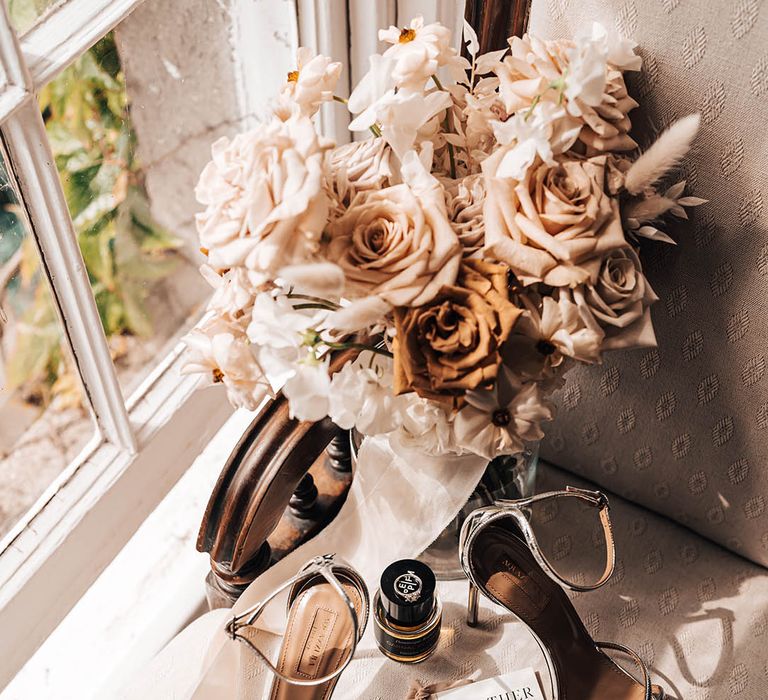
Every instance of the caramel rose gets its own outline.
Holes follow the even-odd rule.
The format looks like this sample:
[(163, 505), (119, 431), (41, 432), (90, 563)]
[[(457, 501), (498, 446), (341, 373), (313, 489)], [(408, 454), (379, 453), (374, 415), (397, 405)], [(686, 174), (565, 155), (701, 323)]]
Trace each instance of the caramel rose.
[(490, 386), (497, 377), (501, 360), (500, 350), (521, 312), (509, 299), (507, 266), (476, 259), (468, 259), (463, 262), (455, 285), (445, 286), (428, 305), (410, 309), (398, 308), (394, 311), (396, 330), (394, 345), (394, 389), (397, 394), (413, 391), (426, 398), (443, 398), (462, 395), (466, 390)]
[(442, 287), (455, 282), (461, 256), (461, 247), (447, 217), (442, 186), (431, 176), (425, 174), (412, 185), (404, 183), (372, 192), (358, 194), (342, 217), (331, 224), (329, 231), (331, 239), (327, 248), (327, 258), (344, 269), (347, 281), (345, 293), (350, 298), (375, 295), (393, 306), (419, 306), (432, 300)]
[(588, 159), (564, 159), (552, 166), (541, 164), (530, 167), (522, 181), (494, 176), (497, 165), (493, 156), (484, 163), (487, 192), (485, 209), (486, 255), (507, 263), (524, 286), (539, 282), (556, 287), (576, 286), (587, 281), (599, 267), (601, 259), (609, 252), (626, 246), (619, 215), (618, 204), (604, 192), (606, 156), (599, 156)]
[(608, 253), (595, 277), (586, 284), (575, 288), (558, 290), (558, 294), (570, 299), (579, 307), (582, 316), (589, 325), (597, 324), (606, 335), (602, 343), (602, 351), (634, 347), (647, 347), (657, 345), (649, 308), (658, 299), (643, 274), (639, 258), (632, 248), (627, 247)]

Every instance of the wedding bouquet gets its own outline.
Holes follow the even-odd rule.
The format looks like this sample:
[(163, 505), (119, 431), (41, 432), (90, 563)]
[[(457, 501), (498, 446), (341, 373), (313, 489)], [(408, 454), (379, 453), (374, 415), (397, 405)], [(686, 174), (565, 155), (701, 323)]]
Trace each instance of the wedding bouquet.
[[(674, 243), (660, 228), (664, 215), (686, 217), (685, 208), (704, 201), (684, 194), (684, 181), (662, 190), (657, 183), (687, 152), (700, 123), (697, 114), (677, 121), (642, 155), (631, 135), (630, 112), (639, 104), (628, 94), (623, 72), (641, 69), (633, 44), (596, 24), (573, 41), (543, 41), (531, 36), (510, 38), (508, 49), (479, 55), (477, 37), (465, 24), (466, 60), (452, 45), (449, 29), (417, 18), (404, 28), (391, 27), (378, 35), (389, 47), (370, 58), (370, 69), (346, 101), (334, 94), (342, 65), (303, 47), (267, 122), (249, 132), (216, 141), (195, 193), (206, 209), (196, 219), (205, 263), (201, 271), (215, 288), (205, 320), (186, 337), (190, 361), (184, 369), (224, 384), (233, 405), (255, 409), (266, 391), (285, 393), (293, 418), (315, 421), (328, 416), (341, 428), (390, 437), (392, 443), (435, 455), (473, 453), (488, 458), (518, 452), (543, 437), (541, 424), (554, 416), (547, 396), (561, 384), (564, 371), (574, 362), (599, 363), (605, 351), (656, 344), (649, 308), (657, 299), (641, 268), (638, 240)], [(353, 115), (349, 129), (366, 138), (336, 147), (318, 132), (314, 119), (323, 102), (342, 102)], [(331, 357), (340, 350), (360, 351), (332, 374)]]

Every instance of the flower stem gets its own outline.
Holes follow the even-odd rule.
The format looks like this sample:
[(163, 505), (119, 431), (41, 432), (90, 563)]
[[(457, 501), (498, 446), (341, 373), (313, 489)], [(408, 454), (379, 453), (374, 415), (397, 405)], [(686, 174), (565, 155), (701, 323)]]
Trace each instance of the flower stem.
[(348, 99), (342, 97), (337, 95), (333, 95), (333, 100), (342, 104), (347, 105), (348, 103)]
[[(450, 163), (450, 173), (452, 178), (456, 179), (456, 167), (454, 147), (450, 142), (446, 141), (448, 147)], [(449, 110), (446, 110), (446, 114), (443, 123), (446, 133), (451, 133), (450, 129)], [(433, 74), (432, 78), (438, 90), (447, 92), (443, 86), (437, 75)]]
[(374, 123), (369, 128), (375, 137), (381, 137), (382, 133), (381, 129), (378, 124)]
[(330, 311), (335, 311), (339, 307), (336, 307), (319, 303), (302, 303), (291, 306), (294, 310), (317, 309), (325, 310)]
[(334, 302), (319, 297), (308, 295), (290, 292), (285, 296), (290, 299), (297, 299), (309, 301), (314, 302), (331, 307), (336, 310), (342, 307)]
[(322, 340), (323, 344), (334, 350), (353, 349), (366, 350), (376, 354), (392, 358), (393, 354), (386, 349), (361, 343), (335, 343)]

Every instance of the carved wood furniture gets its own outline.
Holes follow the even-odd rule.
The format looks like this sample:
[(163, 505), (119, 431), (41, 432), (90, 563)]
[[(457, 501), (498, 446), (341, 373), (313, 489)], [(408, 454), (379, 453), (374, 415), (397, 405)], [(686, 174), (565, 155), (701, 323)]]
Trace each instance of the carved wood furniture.
[[(208, 601), (211, 607), (230, 607), (246, 587), (275, 561), (312, 536), (334, 517), (346, 496), (352, 477), (348, 434), (342, 432), (327, 419), (316, 423), (295, 421), (289, 417), (287, 400), (280, 394), (254, 419), (227, 460), (208, 503), (198, 536), (197, 549), (210, 554), (211, 570), (207, 578)], [(530, 0), (467, 0), (466, 17), (478, 33), (481, 52), (504, 47), (508, 35), (524, 33)], [(353, 354), (348, 351), (333, 356), (331, 370), (339, 369)]]

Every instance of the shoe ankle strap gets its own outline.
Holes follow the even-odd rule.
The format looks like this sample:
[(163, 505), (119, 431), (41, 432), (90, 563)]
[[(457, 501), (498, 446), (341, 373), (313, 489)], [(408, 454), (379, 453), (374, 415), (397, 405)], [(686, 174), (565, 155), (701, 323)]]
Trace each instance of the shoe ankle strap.
[[(594, 491), (568, 486), (563, 490), (553, 491), (535, 495), (526, 499), (497, 501), (497, 505), (515, 517), (535, 557), (546, 573), (558, 583), (571, 590), (579, 592), (591, 591), (601, 587), (610, 579), (615, 568), (616, 558), (616, 548), (609, 511), (610, 507), (607, 497), (600, 491)], [(606, 562), (604, 571), (596, 582), (589, 584), (583, 584), (568, 580), (555, 569), (541, 550), (524, 509), (534, 503), (543, 502), (562, 498), (578, 498), (599, 509), (599, 516), (604, 535), (606, 547)]]
[[(642, 683), (645, 689), (645, 700), (665, 700), (666, 696), (662, 687), (651, 684), (650, 673), (647, 666), (637, 652), (630, 648), (621, 644), (610, 642), (594, 642), (599, 649), (608, 649), (618, 651), (631, 658), (641, 670), (643, 677)], [(617, 667), (629, 675), (621, 666)]]

